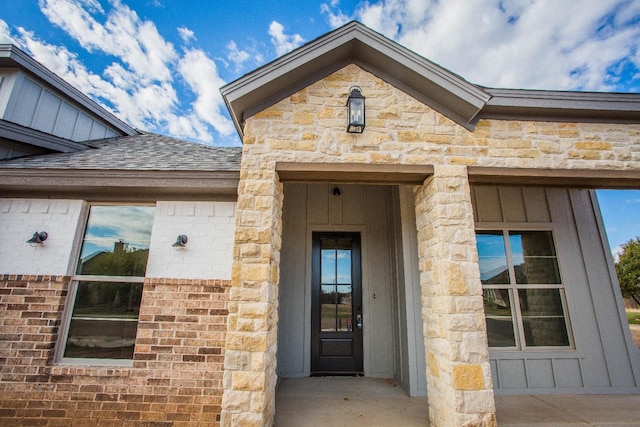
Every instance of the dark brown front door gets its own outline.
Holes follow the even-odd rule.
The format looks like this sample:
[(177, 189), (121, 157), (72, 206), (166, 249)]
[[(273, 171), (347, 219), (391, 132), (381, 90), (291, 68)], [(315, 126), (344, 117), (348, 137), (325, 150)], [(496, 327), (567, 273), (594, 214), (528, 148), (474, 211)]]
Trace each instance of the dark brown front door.
[(355, 375), (363, 374), (362, 349), (362, 310), (360, 237), (359, 233), (315, 232), (312, 241), (312, 323), (311, 374), (316, 375), (346, 374)]

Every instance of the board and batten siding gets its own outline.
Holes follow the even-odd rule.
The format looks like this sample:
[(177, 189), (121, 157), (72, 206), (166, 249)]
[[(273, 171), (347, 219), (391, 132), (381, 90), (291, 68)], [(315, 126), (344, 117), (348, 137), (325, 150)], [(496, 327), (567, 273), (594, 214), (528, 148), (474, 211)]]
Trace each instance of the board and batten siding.
[(2, 93), (10, 91), (10, 95), (4, 104), (5, 95), (0, 95), (1, 105), (6, 105), (3, 111), (2, 118), (7, 121), (63, 138), (78, 142), (119, 136), (119, 133), (68, 100), (53, 92), (43, 85), (28, 77), (23, 72), (19, 72), (0, 87)]
[(637, 392), (639, 374), (633, 369), (632, 359), (638, 357), (638, 349), (633, 346), (623, 312), (620, 292), (615, 278), (608, 246), (604, 234), (598, 232), (602, 225), (594, 191), (575, 189), (476, 185), (471, 188), (475, 220), (477, 229), (551, 229), (554, 234), (558, 260), (566, 296), (567, 316), (572, 344), (571, 348), (554, 350), (544, 349), (512, 350), (490, 349), (490, 362), (494, 389), (497, 394), (566, 393), (614, 393)]
[(283, 235), (280, 288), (279, 293), (279, 321), (278, 370), (281, 377), (301, 377), (310, 375), (311, 245), (312, 231), (351, 231), (360, 232), (362, 241), (363, 341), (365, 376), (397, 379), (409, 381), (409, 371), (406, 358), (401, 355), (400, 347), (406, 347), (406, 333), (399, 334), (400, 325), (406, 329), (405, 322), (398, 322), (399, 317), (406, 317), (404, 301), (399, 303), (405, 292), (399, 292), (398, 282), (399, 270), (403, 269), (403, 262), (397, 255), (403, 248), (398, 248), (393, 225), (399, 218), (398, 192), (387, 186), (338, 185), (342, 195), (334, 197), (333, 190), (337, 185), (325, 184), (297, 184), (291, 183), (284, 186), (285, 200), (283, 210)]

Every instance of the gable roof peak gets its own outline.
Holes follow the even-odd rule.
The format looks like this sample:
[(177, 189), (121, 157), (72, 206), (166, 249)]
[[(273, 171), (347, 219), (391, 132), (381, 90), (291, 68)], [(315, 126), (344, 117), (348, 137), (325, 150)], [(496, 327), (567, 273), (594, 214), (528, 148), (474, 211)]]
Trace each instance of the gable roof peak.
[(222, 87), (221, 91), (239, 134), (243, 134), (244, 121), (256, 113), (349, 64), (354, 63), (363, 69), (390, 83), (468, 128), (479, 109), (491, 98), (484, 90), (369, 28), (357, 21), (352, 21), (324, 35), (323, 35)]
[(357, 21), (352, 21), (323, 35), (222, 87), (221, 92), (238, 132), (242, 139), (244, 120), (351, 63), (355, 64), (415, 98), (469, 130), (481, 119), (565, 121), (631, 123), (640, 123), (640, 94), (604, 93), (589, 93), (573, 91), (560, 91), (509, 89), (492, 89), (473, 84), (456, 74), (438, 65)]

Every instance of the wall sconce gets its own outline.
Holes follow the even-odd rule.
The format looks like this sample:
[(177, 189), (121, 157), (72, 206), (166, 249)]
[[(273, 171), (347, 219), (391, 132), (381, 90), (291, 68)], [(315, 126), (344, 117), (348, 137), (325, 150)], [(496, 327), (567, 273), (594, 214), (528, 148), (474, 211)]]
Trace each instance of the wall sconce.
[(341, 196), (341, 192), (340, 188), (336, 186), (333, 190), (332, 192), (333, 196)]
[(178, 235), (176, 240), (175, 243), (173, 243), (172, 247), (176, 250), (180, 250), (184, 249), (188, 241), (188, 237), (185, 235)]
[(353, 87), (347, 100), (348, 120), (347, 133), (363, 133), (365, 126), (365, 98), (361, 93), (361, 89), (358, 87)]
[(44, 241), (48, 238), (48, 235), (46, 231), (38, 232), (36, 231), (30, 239), (26, 241), (30, 245), (33, 247), (37, 247), (42, 245)]

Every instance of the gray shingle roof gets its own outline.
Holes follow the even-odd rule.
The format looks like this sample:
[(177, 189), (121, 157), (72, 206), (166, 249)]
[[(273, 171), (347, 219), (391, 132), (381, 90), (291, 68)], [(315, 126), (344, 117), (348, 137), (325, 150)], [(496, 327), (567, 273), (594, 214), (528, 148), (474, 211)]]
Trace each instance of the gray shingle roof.
[(7, 169), (64, 169), (87, 170), (157, 170), (204, 171), (240, 171), (241, 147), (214, 147), (197, 144), (165, 136), (148, 133), (143, 133), (139, 135), (112, 138), (86, 143), (90, 147), (83, 151), (68, 153), (60, 153), (32, 156), (4, 161), (0, 161), (0, 168)]

